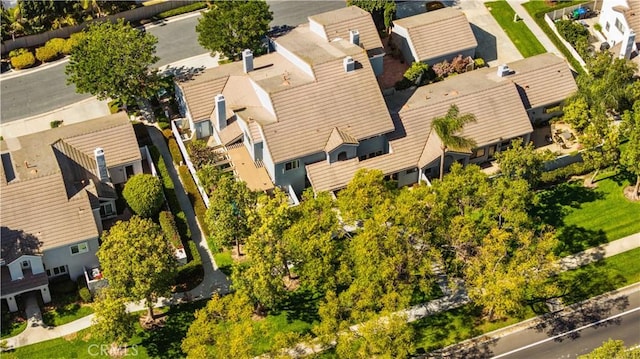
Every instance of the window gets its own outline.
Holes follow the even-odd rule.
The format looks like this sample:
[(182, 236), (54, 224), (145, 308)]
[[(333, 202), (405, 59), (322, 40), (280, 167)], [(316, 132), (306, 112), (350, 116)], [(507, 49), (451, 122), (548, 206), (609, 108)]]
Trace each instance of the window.
[(413, 168), (411, 169), (406, 171), (406, 174), (409, 174), (417, 172), (417, 168)]
[(607, 20), (605, 27), (605, 30), (608, 32), (610, 29), (610, 24)]
[(347, 160), (347, 153), (344, 151), (343, 151), (338, 154), (337, 159), (339, 161), (343, 161)]
[(299, 160), (296, 160), (292, 161), (285, 163), (285, 171), (289, 171), (295, 169), (299, 167)]
[(88, 244), (85, 242), (70, 246), (71, 254), (74, 255), (75, 255), (88, 252), (89, 248), (88, 249)]
[(432, 168), (426, 168), (424, 172), (425, 174), (426, 175), (430, 175), (432, 172)]
[(623, 24), (616, 18), (615, 25), (615, 26), (620, 32), (624, 34), (625, 30), (625, 28)]
[(28, 260), (24, 260), (23, 262), (22, 260), (22, 268), (29, 268), (30, 266), (30, 262)]
[(51, 277), (51, 276), (55, 276), (67, 273), (67, 270), (65, 265), (62, 266), (56, 267), (55, 267), (51, 270), (52, 269), (48, 269), (46, 270), (47, 276)]
[(100, 214), (102, 217), (114, 215), (116, 214), (114, 210), (113, 205), (112, 203), (102, 203), (100, 206)]
[(475, 158), (483, 157), (485, 154), (485, 148), (483, 147), (484, 148), (480, 148), (473, 150), (471, 157), (472, 159)]

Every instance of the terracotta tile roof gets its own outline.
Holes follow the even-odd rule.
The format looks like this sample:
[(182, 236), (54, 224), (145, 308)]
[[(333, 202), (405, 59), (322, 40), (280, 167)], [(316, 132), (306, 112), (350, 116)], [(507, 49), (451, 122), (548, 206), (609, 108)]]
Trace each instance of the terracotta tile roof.
[(357, 145), (359, 142), (356, 138), (345, 132), (336, 127), (331, 131), (331, 132), (324, 149), (325, 152), (330, 152), (342, 145), (345, 144)]
[(201, 75), (196, 77), (197, 81), (193, 80), (178, 83), (182, 90), (187, 108), (194, 122), (199, 122), (209, 119), (214, 107), (214, 99), (216, 95), (220, 94), (228, 78), (228, 74), (222, 73), (218, 71), (208, 71)]
[(228, 145), (242, 137), (243, 133), (237, 121), (235, 121), (225, 127), (220, 133), (220, 138), (223, 145)]
[[(612, 7), (612, 9), (619, 12), (623, 14), (627, 22), (628, 26), (636, 32), (636, 35), (640, 30), (640, 0), (627, 0), (627, 6), (622, 5)], [(637, 37), (635, 41), (638, 41)]]
[(309, 20), (318, 23), (323, 27), (324, 35), (327, 40), (332, 41), (337, 38), (341, 38), (348, 41), (350, 40), (350, 30), (358, 30), (360, 38), (360, 44), (366, 51), (376, 50), (379, 52), (383, 51), (383, 46), (372, 18), (369, 13), (355, 6), (351, 6), (311, 16), (310, 15)]
[(422, 61), (453, 53), (470, 48), (474, 48), (478, 45), (464, 12), (448, 7), (441, 9), (393, 21), (395, 26), (399, 26), (408, 30), (409, 40), (416, 52), (417, 60)]

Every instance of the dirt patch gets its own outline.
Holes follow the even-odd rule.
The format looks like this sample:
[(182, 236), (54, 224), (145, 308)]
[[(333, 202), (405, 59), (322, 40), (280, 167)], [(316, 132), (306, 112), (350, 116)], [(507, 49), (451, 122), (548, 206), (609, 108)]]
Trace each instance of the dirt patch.
[(592, 181), (590, 176), (584, 179), (583, 185), (584, 187), (594, 189), (598, 187), (598, 185), (596, 182), (592, 182)]
[(294, 291), (299, 288), (300, 284), (300, 282), (299, 278), (296, 277), (292, 279), (287, 276), (285, 276), (283, 280), (284, 283), (287, 291)]
[(63, 340), (64, 339), (68, 341), (71, 341), (76, 339), (77, 337), (77, 332), (75, 333), (73, 333), (63, 336)]
[(635, 186), (628, 186), (624, 188), (624, 196), (629, 200), (635, 202), (640, 202), (640, 196), (634, 195), (635, 190)]
[(235, 246), (234, 245), (231, 251), (231, 256), (234, 262), (242, 263), (248, 260), (248, 257), (246, 252), (244, 248), (245, 246), (241, 244), (240, 247), (240, 256), (238, 253)]
[(164, 327), (166, 323), (167, 319), (166, 313), (154, 312), (154, 319), (149, 318), (146, 314), (139, 318), (139, 323), (141, 327), (145, 330), (155, 330)]

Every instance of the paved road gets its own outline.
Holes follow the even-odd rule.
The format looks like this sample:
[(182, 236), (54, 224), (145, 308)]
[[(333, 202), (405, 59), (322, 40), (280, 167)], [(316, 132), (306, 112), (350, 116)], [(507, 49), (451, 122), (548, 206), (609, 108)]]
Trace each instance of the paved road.
[[(51, 67), (1, 81), (0, 100), (0, 121), (8, 122), (42, 113), (87, 99), (92, 96), (85, 94), (75, 94), (75, 86), (67, 86), (63, 63)], [(149, 27), (148, 32), (158, 37), (157, 54), (160, 58), (157, 67), (185, 58), (187, 58), (207, 52), (198, 44), (195, 29), (198, 16), (176, 21), (168, 21), (163, 25)], [(274, 14), (272, 25), (296, 25), (307, 21), (307, 16), (346, 6), (344, 1), (268, 1)]]
[[(498, 341), (492, 351), (496, 358), (513, 359), (517, 358), (546, 359), (575, 358), (579, 355), (585, 354), (602, 345), (602, 343), (610, 338), (623, 340), (628, 347), (640, 345), (640, 333), (639, 329), (640, 317), (640, 292), (636, 292), (616, 301), (609, 300), (601, 303), (600, 307), (594, 306), (580, 310), (573, 316), (571, 321), (557, 321), (556, 326), (550, 325), (540, 331), (532, 329), (505, 336)], [(593, 318), (587, 323), (600, 323), (580, 330), (572, 331), (588, 324), (582, 324), (582, 319)], [(566, 332), (571, 332), (567, 335), (561, 335)], [(621, 312), (626, 314), (618, 316)]]

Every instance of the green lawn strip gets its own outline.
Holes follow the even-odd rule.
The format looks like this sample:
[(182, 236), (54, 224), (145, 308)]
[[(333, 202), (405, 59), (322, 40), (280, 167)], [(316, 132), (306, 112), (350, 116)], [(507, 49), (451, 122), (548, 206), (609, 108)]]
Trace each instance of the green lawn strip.
[[(437, 349), (496, 330), (539, 315), (528, 306), (522, 317), (511, 317), (498, 321), (490, 322), (483, 318), (481, 310), (470, 304), (460, 308), (436, 314), (411, 323), (416, 332), (416, 348), (421, 348), (427, 352)], [(640, 247), (602, 260), (598, 262), (572, 271), (568, 271), (560, 274), (558, 279), (566, 294), (563, 298), (564, 303), (569, 305), (640, 281), (640, 263), (637, 259), (640, 254)]]
[(89, 305), (82, 305), (78, 303), (69, 303), (71, 304), (64, 305), (52, 310), (48, 311), (42, 313), (44, 323), (50, 326), (58, 326), (66, 324), (91, 314), (94, 312), (93, 308)]
[(489, 10), (489, 11), (511, 40), (523, 57), (529, 57), (547, 52), (543, 45), (538, 40), (535, 36), (522, 20), (513, 22), (515, 12), (511, 6), (505, 1), (494, 1), (485, 3), (485, 5)]
[(581, 181), (560, 184), (548, 189), (538, 192), (539, 203), (533, 211), (534, 216), (539, 217), (543, 223), (551, 225), (556, 228), (561, 245), (556, 252), (560, 256), (564, 256), (582, 251), (588, 248), (619, 239), (640, 231), (640, 223), (637, 219), (640, 208), (640, 203), (627, 200), (624, 196), (623, 189), (629, 185), (631, 179), (624, 172), (596, 181), (597, 187), (593, 189), (584, 187)]
[[(164, 327), (154, 330), (146, 331), (141, 328), (137, 322), (135, 325), (136, 333), (129, 343), (129, 352), (127, 356), (139, 358), (177, 358), (185, 356), (180, 349), (181, 339), (185, 337), (189, 326), (194, 319), (194, 312), (207, 304), (205, 300), (192, 303), (179, 305), (164, 309), (167, 319)], [(100, 355), (100, 345), (107, 344), (92, 337), (90, 327), (68, 336), (14, 349), (16, 350), (2, 354), (3, 359), (29, 358), (33, 359), (70, 358), (107, 358), (108, 356)], [(139, 312), (132, 314), (137, 318), (143, 313)]]
[(554, 6), (548, 6), (546, 1), (533, 0), (521, 5), (530, 13), (534, 20), (561, 53), (563, 54), (574, 70), (580, 74), (584, 73), (584, 70), (578, 61), (564, 45), (549, 26), (544, 19), (544, 14), (551, 11), (587, 2), (585, 1), (563, 1), (559, 2)]
[(226, 250), (223, 252), (214, 253), (214, 259), (217, 265), (222, 272), (228, 276), (231, 274), (233, 262), (230, 251)]

